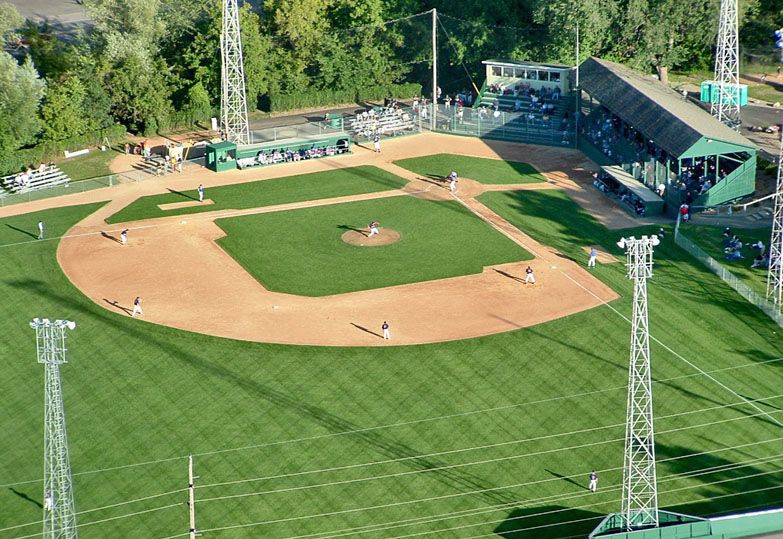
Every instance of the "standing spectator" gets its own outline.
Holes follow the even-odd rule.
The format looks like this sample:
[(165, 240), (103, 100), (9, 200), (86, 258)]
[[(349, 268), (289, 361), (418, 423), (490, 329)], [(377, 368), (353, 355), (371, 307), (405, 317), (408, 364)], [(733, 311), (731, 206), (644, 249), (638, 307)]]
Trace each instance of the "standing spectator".
[(44, 239), (45, 231), (45, 225), (43, 221), (39, 220), (38, 224), (38, 228), (39, 232), (38, 239), (40, 240)]

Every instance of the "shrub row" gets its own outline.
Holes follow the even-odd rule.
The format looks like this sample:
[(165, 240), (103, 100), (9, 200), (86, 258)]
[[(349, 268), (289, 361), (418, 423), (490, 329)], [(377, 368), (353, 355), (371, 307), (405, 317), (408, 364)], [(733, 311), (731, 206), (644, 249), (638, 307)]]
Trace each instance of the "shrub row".
[(324, 90), (300, 93), (269, 96), (269, 112), (276, 112), (315, 107), (324, 107), (338, 104), (381, 100), (387, 97), (398, 99), (407, 99), (421, 94), (421, 84), (415, 83), (404, 83), (373, 87), (338, 91)]
[(86, 146), (103, 144), (107, 140), (110, 145), (119, 142), (125, 138), (126, 130), (124, 126), (117, 124), (100, 132), (91, 133), (63, 141), (42, 143), (34, 147), (22, 149), (14, 152), (6, 159), (0, 162), (0, 175), (6, 175), (18, 172), (29, 166), (36, 166), (50, 161), (57, 157), (62, 157), (63, 151), (67, 150), (71, 151), (81, 149)]

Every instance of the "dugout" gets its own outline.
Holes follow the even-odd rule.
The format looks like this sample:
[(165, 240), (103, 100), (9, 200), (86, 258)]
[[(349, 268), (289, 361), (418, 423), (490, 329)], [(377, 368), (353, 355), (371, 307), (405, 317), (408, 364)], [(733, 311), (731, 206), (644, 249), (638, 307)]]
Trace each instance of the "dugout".
[(216, 143), (208, 144), (206, 148), (205, 163), (206, 168), (215, 172), (219, 172), (236, 169), (237, 145), (227, 141), (223, 141)]
[(713, 206), (736, 200), (755, 191), (756, 159), (757, 147), (739, 133), (719, 122), (703, 109), (651, 76), (647, 76), (615, 63), (591, 57), (580, 65), (580, 90), (583, 94), (579, 134), (579, 148), (600, 165), (613, 165), (621, 167), (635, 179), (655, 191), (663, 182), (667, 211), (674, 212), (684, 201), (696, 207)]

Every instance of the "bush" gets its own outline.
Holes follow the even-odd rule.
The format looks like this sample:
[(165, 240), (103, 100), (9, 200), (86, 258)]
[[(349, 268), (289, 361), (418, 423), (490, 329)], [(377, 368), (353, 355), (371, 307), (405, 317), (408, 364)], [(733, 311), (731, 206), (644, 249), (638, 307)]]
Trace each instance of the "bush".
[(62, 156), (64, 150), (77, 150), (89, 145), (101, 145), (106, 139), (110, 145), (121, 141), (126, 135), (125, 126), (116, 124), (104, 130), (62, 141), (42, 143), (34, 147), (19, 150), (12, 153), (9, 158), (0, 163), (0, 174), (5, 175), (18, 172), (29, 166), (35, 166)]
[(277, 112), (314, 107), (323, 107), (341, 104), (383, 99), (389, 97), (400, 99), (405, 99), (420, 95), (422, 86), (417, 83), (406, 83), (339, 91), (323, 90), (292, 94), (269, 96), (269, 112)]

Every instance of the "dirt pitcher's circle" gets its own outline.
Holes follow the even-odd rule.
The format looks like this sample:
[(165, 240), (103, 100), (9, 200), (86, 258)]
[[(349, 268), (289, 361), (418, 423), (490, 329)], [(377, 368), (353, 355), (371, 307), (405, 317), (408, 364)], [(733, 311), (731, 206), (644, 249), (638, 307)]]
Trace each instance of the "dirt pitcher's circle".
[(392, 244), (400, 241), (401, 235), (398, 231), (388, 228), (381, 228), (380, 233), (369, 237), (369, 229), (363, 230), (358, 230), (354, 229), (344, 232), (341, 237), (342, 241), (351, 245), (363, 247), (383, 246)]

